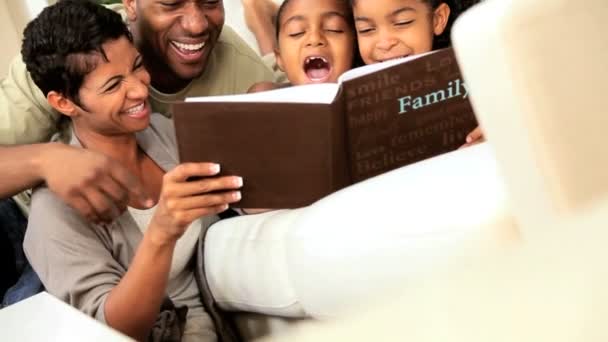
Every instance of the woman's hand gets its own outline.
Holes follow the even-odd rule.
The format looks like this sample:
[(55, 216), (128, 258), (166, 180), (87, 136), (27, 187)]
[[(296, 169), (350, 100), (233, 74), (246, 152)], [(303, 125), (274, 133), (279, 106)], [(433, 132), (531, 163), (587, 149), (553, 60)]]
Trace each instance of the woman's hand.
[(216, 177), (220, 170), (219, 165), (211, 163), (184, 163), (164, 175), (162, 187), (158, 206), (151, 223), (149, 230), (155, 232), (162, 242), (173, 242), (180, 238), (191, 223), (199, 217), (216, 214), (227, 209), (230, 203), (238, 202), (241, 198), (241, 194), (238, 190), (242, 185), (242, 178), (233, 176)]

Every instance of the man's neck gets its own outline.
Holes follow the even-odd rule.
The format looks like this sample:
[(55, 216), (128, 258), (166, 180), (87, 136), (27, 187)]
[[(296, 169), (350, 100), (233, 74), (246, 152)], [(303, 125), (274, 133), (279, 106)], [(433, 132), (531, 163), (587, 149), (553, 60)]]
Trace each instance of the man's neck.
[(193, 80), (185, 80), (176, 76), (169, 68), (162, 66), (154, 65), (150, 65), (146, 64), (146, 67), (151, 77), (151, 84), (153, 88), (163, 93), (167, 94), (171, 94), (178, 93), (189, 85)]
[(164, 64), (158, 63), (151, 61), (143, 61), (150, 75), (152, 87), (162, 93), (169, 94), (174, 94), (179, 92), (188, 86), (192, 80), (190, 79), (186, 80), (178, 76), (169, 68)]

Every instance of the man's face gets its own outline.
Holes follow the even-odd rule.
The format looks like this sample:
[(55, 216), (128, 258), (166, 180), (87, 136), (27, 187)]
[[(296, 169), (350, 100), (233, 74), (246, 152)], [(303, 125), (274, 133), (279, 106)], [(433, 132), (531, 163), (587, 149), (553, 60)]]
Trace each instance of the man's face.
[[(158, 83), (156, 78), (165, 76), (179, 79), (185, 81), (189, 81), (199, 76), (204, 72), (211, 51), (219, 38), (224, 22), (224, 8), (221, 0), (123, 0), (126, 7), (135, 41), (138, 48), (144, 55), (146, 66), (152, 74), (154, 84)], [(156, 75), (158, 70), (164, 73), (168, 71), (173, 75)]]

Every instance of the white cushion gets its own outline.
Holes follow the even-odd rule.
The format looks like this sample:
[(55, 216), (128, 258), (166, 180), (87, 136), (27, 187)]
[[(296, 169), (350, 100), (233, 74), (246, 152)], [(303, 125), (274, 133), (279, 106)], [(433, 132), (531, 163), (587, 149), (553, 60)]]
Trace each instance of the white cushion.
[[(538, 240), (534, 236), (546, 229), (553, 231), (563, 215), (575, 212), (608, 193), (608, 155), (605, 151), (606, 131), (606, 89), (608, 49), (605, 22), (608, 15), (608, 2), (604, 0), (585, 0), (574, 5), (570, 0), (496, 1), (485, 1), (462, 15), (453, 28), (453, 41), (476, 113), (490, 143), (496, 151), (498, 161), (507, 181), (515, 216), (522, 225), (522, 233), (527, 241), (536, 240), (543, 244), (543, 233)], [(555, 25), (560, 22), (568, 25)]]

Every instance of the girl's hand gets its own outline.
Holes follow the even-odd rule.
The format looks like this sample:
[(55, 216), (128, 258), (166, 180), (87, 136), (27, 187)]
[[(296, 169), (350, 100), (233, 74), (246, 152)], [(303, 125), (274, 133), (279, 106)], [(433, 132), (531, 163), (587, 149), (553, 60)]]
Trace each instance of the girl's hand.
[(465, 140), (465, 144), (463, 144), (460, 148), (468, 147), (485, 141), (485, 138), (481, 129), (478, 125), (475, 129), (468, 134)]

